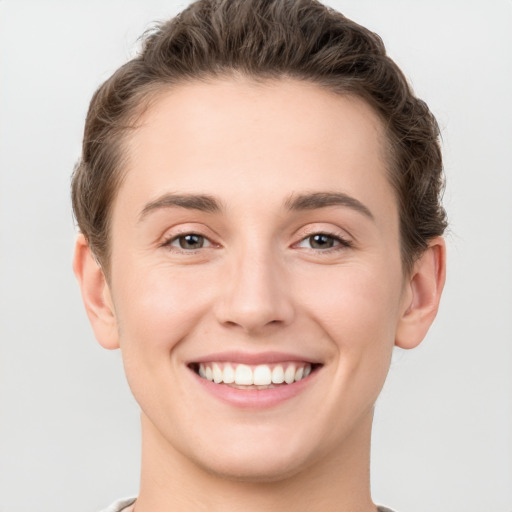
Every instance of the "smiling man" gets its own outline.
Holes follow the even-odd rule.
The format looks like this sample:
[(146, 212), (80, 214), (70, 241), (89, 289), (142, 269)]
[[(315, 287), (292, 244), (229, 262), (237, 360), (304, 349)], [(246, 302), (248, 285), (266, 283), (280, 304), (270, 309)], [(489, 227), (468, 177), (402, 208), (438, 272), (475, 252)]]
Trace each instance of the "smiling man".
[(369, 457), (373, 407), (387, 375), (393, 347), (412, 348), (421, 342), (435, 316), (444, 282), (445, 246), (441, 236), (446, 224), (440, 201), (442, 182), (437, 124), (423, 102), (415, 98), (377, 36), (315, 1), (198, 1), (148, 37), (143, 52), (102, 85), (92, 101), (85, 130), (83, 157), (73, 177), (73, 204), (81, 233), (77, 239), (74, 267), (94, 332), (102, 347), (121, 350), (129, 386), (141, 408), (142, 434), (141, 486), (138, 498), (118, 502), (109, 509), (141, 512), (263, 510), (376, 512), (369, 486)]

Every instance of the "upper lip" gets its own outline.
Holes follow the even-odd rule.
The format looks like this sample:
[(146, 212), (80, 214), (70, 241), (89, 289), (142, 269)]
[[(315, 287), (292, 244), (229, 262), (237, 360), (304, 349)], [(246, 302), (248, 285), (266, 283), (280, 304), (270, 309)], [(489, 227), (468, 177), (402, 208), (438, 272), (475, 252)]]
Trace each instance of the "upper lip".
[(294, 353), (271, 351), (257, 353), (253, 353), (238, 351), (226, 351), (205, 355), (189, 361), (189, 364), (196, 363), (228, 362), (251, 365), (266, 364), (274, 364), (288, 362), (305, 362), (313, 364), (321, 364), (321, 361), (316, 358)]

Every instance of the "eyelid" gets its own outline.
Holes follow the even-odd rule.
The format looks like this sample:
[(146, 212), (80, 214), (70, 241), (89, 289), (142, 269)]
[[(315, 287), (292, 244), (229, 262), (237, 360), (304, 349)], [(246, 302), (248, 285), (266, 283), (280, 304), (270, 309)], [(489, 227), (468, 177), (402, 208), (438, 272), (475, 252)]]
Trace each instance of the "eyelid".
[(334, 244), (333, 247), (328, 247), (324, 249), (310, 247), (306, 247), (310, 249), (321, 252), (327, 252), (327, 251), (342, 247), (343, 248), (351, 247), (352, 246), (351, 242), (340, 236), (328, 233), (322, 232), (317, 232), (319, 233), (314, 233), (303, 238), (295, 245), (298, 247), (303, 247), (302, 244), (310, 239), (316, 235), (322, 235), (330, 238), (334, 240)]
[[(352, 237), (345, 231), (338, 228), (323, 228), (317, 225), (310, 225), (300, 230), (297, 236), (300, 237), (299, 241), (292, 245), (295, 247), (306, 249), (319, 253), (327, 253), (330, 251), (342, 250), (348, 248), (353, 247), (354, 243)], [(338, 242), (334, 247), (323, 249), (317, 249), (305, 247), (301, 247), (301, 244), (310, 238), (316, 235), (322, 235), (330, 237), (336, 240)]]
[[(299, 247), (303, 247), (303, 245), (302, 244), (308, 241), (313, 237), (317, 235), (320, 235), (331, 238), (335, 243), (334, 247), (341, 245), (346, 246), (346, 242), (338, 237), (327, 233), (314, 233), (314, 234), (307, 236), (299, 241), (296, 245)], [(327, 249), (323, 249), (325, 250), (329, 249), (328, 247)]]
[(315, 222), (309, 224), (302, 227), (296, 231), (297, 235), (301, 240), (310, 236), (317, 234), (323, 234), (343, 239), (348, 241), (353, 239), (352, 235), (345, 229), (343, 229), (336, 225), (329, 223), (319, 222)]
[(191, 232), (186, 232), (188, 233), (179, 234), (172, 237), (166, 242), (165, 241), (165, 245), (173, 247), (175, 247), (186, 252), (192, 252), (193, 250), (194, 249), (188, 250), (186, 250), (180, 247), (174, 245), (174, 242), (178, 242), (180, 238), (186, 237), (186, 236), (190, 235), (194, 235), (200, 237), (208, 244), (204, 246), (199, 249), (202, 249), (206, 247), (210, 247), (214, 245), (209, 239), (209, 238), (199, 233)]
[[(176, 252), (180, 252), (190, 254), (205, 249), (209, 249), (213, 247), (220, 247), (220, 245), (214, 241), (215, 238), (215, 234), (206, 234), (206, 232), (211, 233), (211, 229), (207, 228), (203, 225), (193, 223), (188, 225), (180, 225), (172, 227), (163, 234), (158, 243), (158, 247), (162, 247)], [(196, 249), (184, 249), (171, 244), (181, 238), (188, 235), (194, 235), (201, 236), (208, 244), (207, 246)]]

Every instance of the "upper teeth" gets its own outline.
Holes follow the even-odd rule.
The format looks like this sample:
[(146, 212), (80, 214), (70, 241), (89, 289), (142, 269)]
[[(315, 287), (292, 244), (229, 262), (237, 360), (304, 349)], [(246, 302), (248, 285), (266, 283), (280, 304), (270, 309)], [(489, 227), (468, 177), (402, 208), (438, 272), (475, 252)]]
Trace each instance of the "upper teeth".
[(305, 363), (289, 363), (273, 365), (263, 365), (251, 366), (243, 364), (219, 363), (199, 363), (199, 375), (204, 378), (217, 383), (244, 385), (259, 385), (263, 386), (273, 384), (280, 384), (285, 383), (290, 384), (306, 377), (312, 372), (311, 364)]

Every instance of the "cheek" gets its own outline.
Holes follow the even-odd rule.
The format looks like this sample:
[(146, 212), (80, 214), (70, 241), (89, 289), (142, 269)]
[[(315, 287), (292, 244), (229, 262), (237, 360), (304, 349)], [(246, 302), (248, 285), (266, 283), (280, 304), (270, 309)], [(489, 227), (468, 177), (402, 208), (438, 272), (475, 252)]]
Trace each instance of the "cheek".
[[(325, 406), (317, 415), (324, 415), (324, 422), (332, 426), (324, 439), (339, 442), (340, 433), (349, 431), (356, 422), (370, 414), (387, 376), (393, 348), (401, 294), (401, 272), (399, 266), (355, 264), (325, 268), (314, 277), (310, 274), (302, 283), (304, 312), (310, 323), (321, 331), (314, 330), (323, 341), (327, 340), (330, 347), (328, 363), (325, 368), (327, 380), (331, 382), (322, 399)], [(314, 287), (305, 285), (314, 282)]]
[(158, 404), (166, 403), (170, 405), (187, 391), (182, 389), (169, 396), (169, 385), (177, 391), (182, 383), (178, 377), (183, 370), (179, 354), (182, 341), (190, 339), (208, 310), (211, 299), (208, 293), (209, 287), (198, 286), (204, 277), (196, 273), (188, 276), (178, 275), (167, 267), (146, 265), (138, 267), (134, 265), (130, 269), (129, 278), (120, 279), (115, 290), (115, 302), (123, 363), (127, 380), (133, 394), (143, 411), (150, 417), (159, 416)]
[[(332, 366), (333, 378), (344, 384), (340, 387), (346, 390), (358, 388), (356, 392), (349, 397), (344, 395), (343, 400), (364, 399), (371, 403), (375, 400), (387, 375), (395, 339), (395, 334), (399, 316), (402, 280), (400, 268), (396, 271), (393, 266), (375, 265), (354, 265), (350, 267), (331, 268), (316, 279), (314, 290), (308, 294), (309, 310), (315, 321), (320, 326), (332, 344)], [(339, 394), (333, 394), (332, 400), (341, 400)]]
[(325, 328), (331, 331), (331, 338), (340, 341), (340, 349), (348, 348), (353, 345), (358, 346), (367, 343), (377, 343), (389, 338), (394, 332), (398, 318), (401, 292), (401, 277), (399, 273), (383, 269), (359, 265), (354, 265), (349, 267), (331, 268), (314, 278), (315, 287), (310, 287), (305, 297), (305, 301)]
[(185, 337), (191, 334), (195, 326), (208, 308), (207, 304), (211, 302), (211, 287), (201, 286), (206, 278), (190, 267), (176, 271), (159, 264), (155, 265), (139, 266), (132, 265), (130, 277), (119, 281), (119, 285), (116, 290), (116, 314), (120, 333), (121, 347), (125, 353), (139, 352), (144, 360), (150, 360), (154, 354), (161, 358), (163, 351), (169, 352)]

